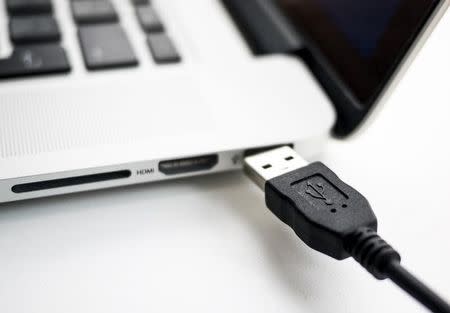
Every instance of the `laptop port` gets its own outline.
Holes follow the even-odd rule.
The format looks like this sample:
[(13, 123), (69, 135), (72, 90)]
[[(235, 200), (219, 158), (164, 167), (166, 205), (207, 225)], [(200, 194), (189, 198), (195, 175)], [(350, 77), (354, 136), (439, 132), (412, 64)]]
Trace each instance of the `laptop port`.
[(212, 154), (210, 155), (206, 155), (188, 158), (178, 159), (163, 161), (159, 163), (159, 171), (167, 175), (171, 175), (182, 174), (201, 171), (212, 169), (218, 162), (218, 154)]
[(81, 176), (63, 178), (59, 179), (40, 181), (15, 185), (10, 189), (15, 193), (23, 193), (39, 191), (53, 189), (58, 188), (75, 186), (109, 181), (129, 178), (131, 175), (131, 170), (122, 170), (118, 171), (103, 173), (93, 174)]
[(291, 144), (284, 144), (268, 146), (255, 148), (248, 149), (244, 151), (244, 157), (252, 156), (260, 153), (278, 148), (280, 148), (284, 146), (288, 146), (292, 148), (294, 148), (294, 144), (290, 143)]

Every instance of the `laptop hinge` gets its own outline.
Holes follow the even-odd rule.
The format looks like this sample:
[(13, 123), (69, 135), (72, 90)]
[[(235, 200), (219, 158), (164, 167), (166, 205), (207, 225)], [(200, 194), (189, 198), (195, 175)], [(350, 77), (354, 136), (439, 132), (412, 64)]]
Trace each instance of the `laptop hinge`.
[(222, 0), (222, 2), (229, 12), (254, 54), (259, 56), (280, 53), (296, 56), (306, 64), (333, 104), (336, 110), (338, 117), (333, 129), (333, 134), (338, 137), (344, 137), (350, 133), (360, 122), (364, 113), (355, 109), (356, 105), (353, 99), (350, 99), (342, 87), (332, 75), (329, 67), (325, 66), (308, 48), (301, 38), (301, 35), (282, 13), (273, 0)]
[(298, 34), (279, 10), (272, 0), (222, 0), (222, 2), (232, 17), (255, 55), (260, 55), (278, 53), (286, 53), (299, 50), (302, 46), (302, 40)]

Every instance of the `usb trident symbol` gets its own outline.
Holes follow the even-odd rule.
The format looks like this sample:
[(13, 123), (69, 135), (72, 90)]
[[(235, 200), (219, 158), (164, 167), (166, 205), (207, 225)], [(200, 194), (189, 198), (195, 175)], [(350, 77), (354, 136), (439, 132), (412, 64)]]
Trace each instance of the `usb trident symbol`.
[(311, 196), (316, 199), (322, 200), (328, 205), (332, 205), (333, 203), (333, 201), (325, 196), (324, 189), (324, 187), (322, 183), (312, 184), (311, 182), (307, 182), (307, 188), (305, 192)]

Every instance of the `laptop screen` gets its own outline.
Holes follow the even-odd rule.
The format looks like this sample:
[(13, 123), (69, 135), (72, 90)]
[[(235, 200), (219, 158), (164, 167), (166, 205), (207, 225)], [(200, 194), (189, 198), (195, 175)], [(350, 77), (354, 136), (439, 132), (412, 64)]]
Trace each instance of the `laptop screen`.
[(439, 2), (439, 0), (366, 0), (362, 1), (348, 0), (276, 0), (281, 8), (294, 24), (298, 27), (313, 51), (322, 56), (334, 70), (352, 94), (360, 103), (368, 105), (373, 102), (388, 81), (396, 67)]

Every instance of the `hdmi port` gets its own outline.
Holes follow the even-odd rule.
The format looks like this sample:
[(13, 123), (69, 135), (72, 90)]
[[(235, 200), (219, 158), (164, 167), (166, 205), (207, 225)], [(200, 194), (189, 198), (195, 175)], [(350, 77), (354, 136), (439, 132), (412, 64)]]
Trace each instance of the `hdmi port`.
[(218, 154), (213, 154), (211, 155), (207, 155), (195, 157), (163, 161), (159, 163), (159, 171), (167, 175), (172, 175), (188, 173), (202, 171), (212, 169), (218, 162)]

